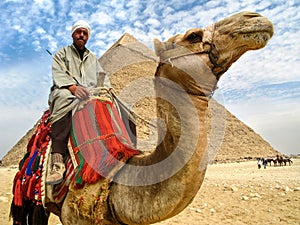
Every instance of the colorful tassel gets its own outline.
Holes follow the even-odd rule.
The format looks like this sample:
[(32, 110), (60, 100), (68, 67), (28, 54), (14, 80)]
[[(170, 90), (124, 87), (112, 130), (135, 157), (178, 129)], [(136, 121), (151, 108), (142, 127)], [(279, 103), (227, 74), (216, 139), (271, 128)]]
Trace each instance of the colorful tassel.
[(32, 168), (36, 159), (38, 153), (38, 149), (36, 149), (32, 155), (28, 163), (25, 174), (27, 176), (31, 176), (32, 174)]
[(21, 180), (19, 179), (18, 178), (15, 184), (14, 191), (13, 195), (14, 193), (14, 200), (13, 202), (15, 206), (22, 206), (22, 189)]
[[(48, 109), (44, 114), (34, 134), (29, 141), (27, 145), (27, 151), (23, 158), (19, 164), (19, 170), (16, 174), (14, 179), (13, 190), (13, 194), (14, 196), (11, 205), (11, 210), (10, 215), (13, 219), (13, 224), (34, 224), (33, 222), (34, 218), (33, 217), (34, 207), (39, 204), (40, 207), (44, 207), (37, 202), (41, 202), (41, 186), (39, 182), (41, 182), (40, 176), (41, 174), (41, 159), (45, 159), (44, 158), (45, 150), (49, 146), (50, 137), (49, 137), (51, 130), (50, 123), (48, 123), (48, 119), (50, 114)], [(48, 216), (44, 221), (43, 218), (45, 217), (41, 217), (42, 220), (39, 219), (35, 221), (42, 221), (35, 224), (47, 224)], [(41, 215), (36, 214), (38, 218)], [(37, 210), (38, 214), (41, 210)], [(37, 148), (38, 145), (41, 148)]]
[(28, 183), (28, 187), (26, 191), (25, 197), (28, 199), (34, 199), (35, 193), (35, 188), (37, 181), (37, 179), (36, 174), (32, 174), (34, 175), (29, 179)]

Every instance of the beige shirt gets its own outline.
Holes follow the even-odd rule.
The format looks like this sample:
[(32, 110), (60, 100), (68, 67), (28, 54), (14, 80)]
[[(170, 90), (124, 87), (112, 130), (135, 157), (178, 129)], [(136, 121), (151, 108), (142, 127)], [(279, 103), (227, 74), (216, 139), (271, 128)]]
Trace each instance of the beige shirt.
[[(73, 102), (76, 98), (66, 87), (75, 84), (84, 86), (90, 88), (101, 86), (110, 87), (109, 81), (103, 81), (104, 73), (103, 69), (97, 59), (95, 55), (87, 49), (84, 53), (82, 61), (79, 54), (73, 45), (64, 47), (57, 51), (54, 56), (56, 60), (53, 60), (52, 69), (52, 75), (54, 87), (49, 96), (49, 102), (51, 114), (50, 120), (52, 124), (53, 123), (63, 117), (67, 113), (72, 110), (74, 106)], [(69, 72), (72, 76), (68, 75)]]

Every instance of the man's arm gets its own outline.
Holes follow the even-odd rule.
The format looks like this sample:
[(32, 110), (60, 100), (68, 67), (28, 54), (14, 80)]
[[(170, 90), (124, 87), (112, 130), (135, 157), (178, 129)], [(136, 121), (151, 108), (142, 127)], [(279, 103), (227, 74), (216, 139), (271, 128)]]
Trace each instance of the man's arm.
[(59, 88), (70, 86), (74, 84), (76, 84), (76, 82), (72, 77), (72, 76), (68, 74), (69, 72), (69, 61), (66, 57), (65, 50), (66, 49), (62, 48), (55, 54), (53, 58), (52, 69), (52, 77), (54, 85)]

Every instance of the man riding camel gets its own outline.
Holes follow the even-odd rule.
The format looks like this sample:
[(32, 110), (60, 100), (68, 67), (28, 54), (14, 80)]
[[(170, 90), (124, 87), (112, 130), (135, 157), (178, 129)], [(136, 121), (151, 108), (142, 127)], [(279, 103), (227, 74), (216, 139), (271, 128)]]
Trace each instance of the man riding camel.
[(52, 71), (53, 85), (49, 97), (50, 112), (51, 112), (50, 120), (52, 132), (51, 131), (52, 148), (51, 153), (52, 165), (51, 163), (52, 170), (46, 180), (46, 184), (54, 185), (60, 183), (63, 179), (63, 175), (65, 171), (65, 167), (64, 160), (68, 154), (68, 144), (69, 136), (72, 124), (72, 110), (76, 104), (75, 98), (80, 101), (89, 99), (90, 93), (89, 89), (101, 86), (110, 87), (109, 81), (105, 78), (101, 85), (101, 78), (103, 78), (105, 73), (98, 61), (96, 56), (91, 52), (85, 46), (91, 34), (91, 29), (87, 21), (79, 20), (72, 26), (71, 33), (73, 40), (73, 44), (69, 46), (66, 46), (57, 51), (53, 58)]

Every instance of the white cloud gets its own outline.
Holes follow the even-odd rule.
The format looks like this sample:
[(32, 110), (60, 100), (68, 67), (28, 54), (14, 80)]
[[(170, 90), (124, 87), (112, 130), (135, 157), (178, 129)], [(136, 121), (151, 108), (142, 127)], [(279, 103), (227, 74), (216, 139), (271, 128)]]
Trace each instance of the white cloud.
[(97, 11), (97, 12), (92, 14), (90, 17), (90, 23), (93, 24), (93, 23), (103, 25), (107, 25), (111, 24), (113, 20), (110, 14), (105, 13), (101, 11)]
[(4, 0), (5, 3), (13, 2), (16, 3), (22, 3), (25, 1), (23, 0)]
[(37, 34), (42, 35), (46, 33), (46, 31), (41, 27), (36, 27), (36, 30), (35, 30)]
[(1, 52), (0, 51), (0, 56), (1, 60), (6, 61), (10, 58), (8, 54)]
[(123, 21), (127, 19), (127, 13), (124, 11), (117, 11), (116, 15), (115, 15), (117, 19), (123, 20)]
[(161, 26), (160, 22), (156, 19), (150, 18), (146, 20), (145, 23), (145, 24), (151, 26), (149, 27), (157, 28)]

